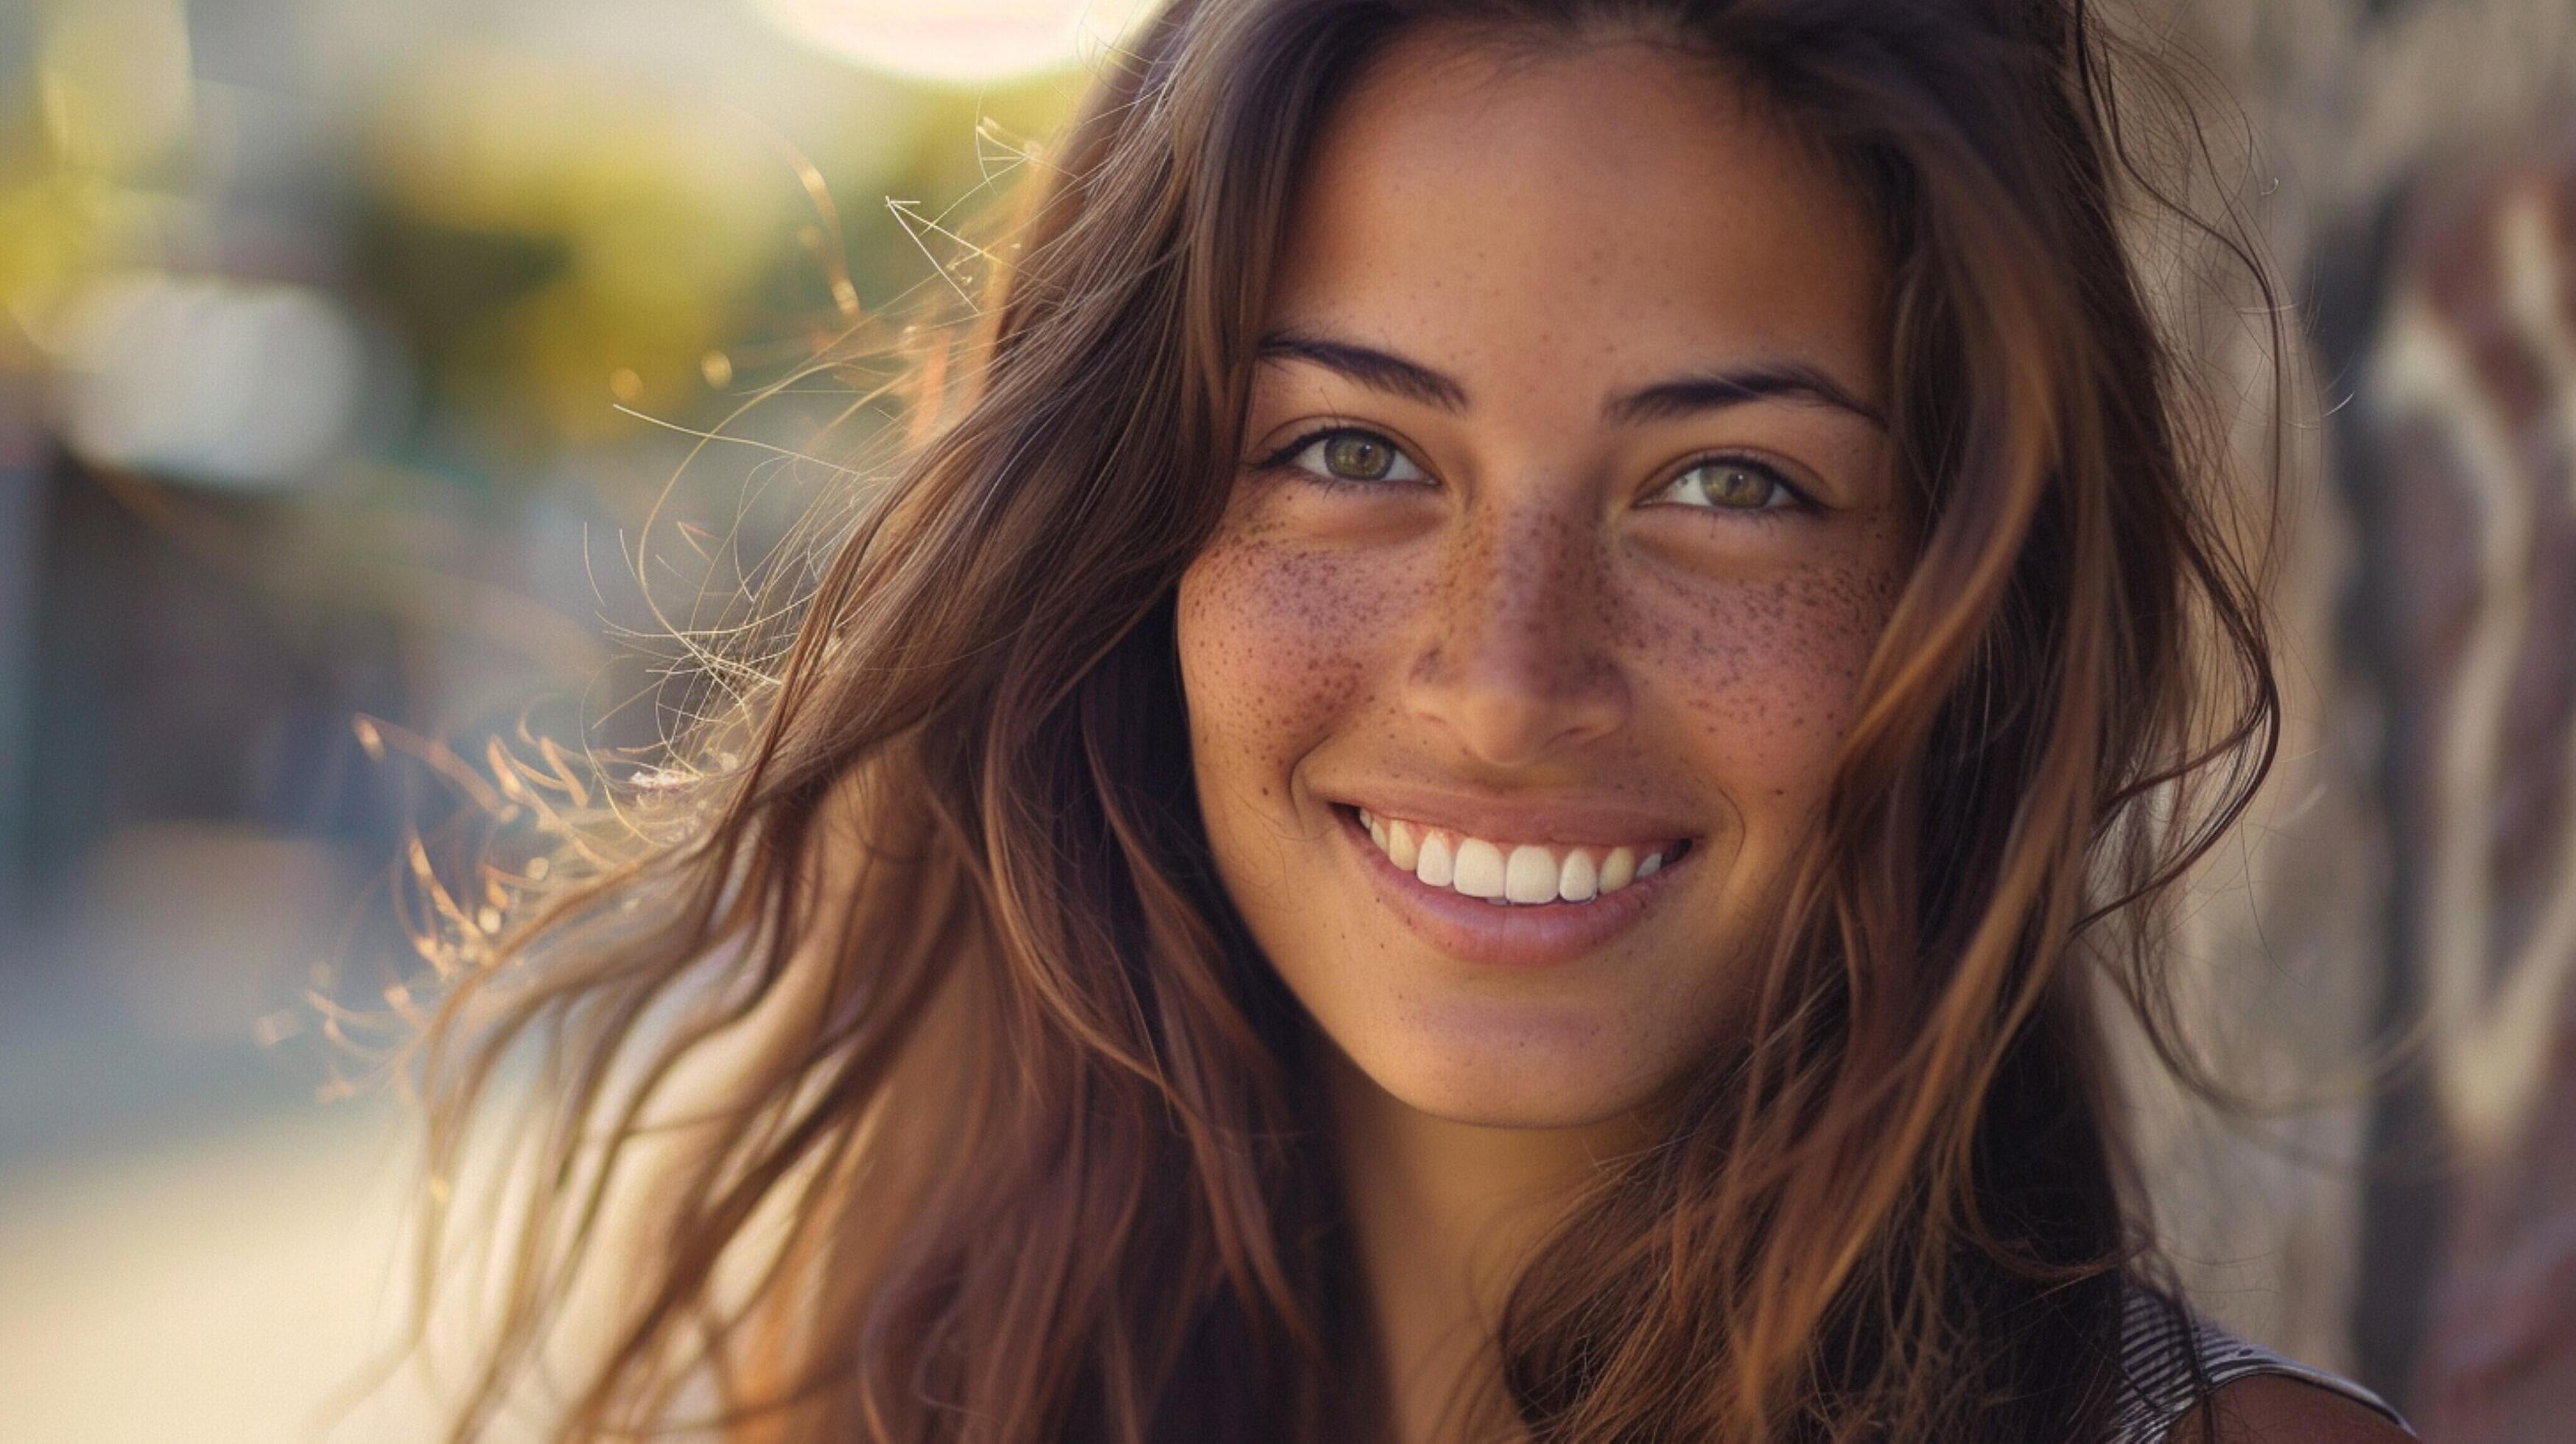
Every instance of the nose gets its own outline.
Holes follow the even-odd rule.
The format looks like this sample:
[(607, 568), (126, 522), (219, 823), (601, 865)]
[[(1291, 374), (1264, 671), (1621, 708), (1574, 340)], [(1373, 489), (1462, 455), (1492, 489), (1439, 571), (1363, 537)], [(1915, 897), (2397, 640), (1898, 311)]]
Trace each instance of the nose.
[(1562, 750), (1614, 732), (1626, 721), (1630, 704), (1628, 683), (1611, 652), (1604, 547), (1596, 531), (1563, 507), (1534, 502), (1507, 514), (1467, 515), (1443, 557), (1427, 640), (1411, 665), (1404, 690), (1410, 715), (1444, 730), (1473, 757), (1497, 768), (1526, 767)]

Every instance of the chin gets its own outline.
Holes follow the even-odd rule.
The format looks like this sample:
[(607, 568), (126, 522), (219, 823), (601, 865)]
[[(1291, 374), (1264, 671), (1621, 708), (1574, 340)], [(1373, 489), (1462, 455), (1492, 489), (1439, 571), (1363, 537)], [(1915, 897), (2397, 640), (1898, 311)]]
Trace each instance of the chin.
[(1478, 1003), (1416, 1003), (1403, 1007), (1402, 1026), (1374, 1028), (1344, 1047), (1347, 1055), (1376, 1087), (1416, 1112), (1449, 1122), (1496, 1128), (1547, 1129), (1588, 1127), (1627, 1115), (1651, 1097), (1663, 1071), (1648, 1064), (1640, 1041), (1580, 1011)]

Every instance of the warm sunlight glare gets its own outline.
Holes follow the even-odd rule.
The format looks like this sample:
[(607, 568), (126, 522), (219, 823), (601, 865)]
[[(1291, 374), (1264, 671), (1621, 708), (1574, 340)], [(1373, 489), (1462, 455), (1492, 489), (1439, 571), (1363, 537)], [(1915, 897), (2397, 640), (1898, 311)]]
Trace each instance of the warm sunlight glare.
[(1151, 7), (1146, 0), (752, 0), (757, 10), (780, 29), (815, 47), (858, 64), (902, 76), (949, 83), (994, 83), (1040, 74), (1093, 58), (1124, 35)]

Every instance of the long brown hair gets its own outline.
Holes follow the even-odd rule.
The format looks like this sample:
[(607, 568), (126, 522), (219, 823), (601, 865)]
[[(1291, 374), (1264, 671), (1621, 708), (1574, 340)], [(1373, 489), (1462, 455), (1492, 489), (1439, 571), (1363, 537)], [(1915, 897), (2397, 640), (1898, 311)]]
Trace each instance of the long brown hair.
[(1361, 67), (1400, 28), (1444, 21), (1539, 45), (1642, 36), (1726, 64), (1845, 165), (1889, 241), (1893, 434), (1926, 525), (1763, 974), (1754, 1026), (1669, 1092), (1665, 1141), (1607, 1170), (1517, 1284), (1500, 1334), (1509, 1415), (1539, 1439), (2085, 1437), (2113, 1406), (2122, 1282), (2143, 1260), (2096, 1014), (2115, 995), (2162, 1023), (2155, 910), (2261, 780), (2277, 733), (2274, 687), (2229, 448), (2124, 256), (2119, 215), (2146, 190), (2105, 67), (2109, 46), (2081, 0), (1177, 0), (1109, 62), (1078, 119), (1044, 158), (979, 312), (889, 481), (868, 493), (775, 657), (727, 662), (725, 713), (681, 740), (647, 792), (624, 798), (622, 850), (568, 832), (548, 878), (496, 938), (462, 927), (466, 955), (419, 1040), (436, 1202), (422, 1246), (424, 1297), (443, 1278), (446, 1190), (510, 1057), (535, 1048), (529, 1197), (502, 1240), (501, 1297), (456, 1427), (474, 1434), (550, 1361), (582, 1279), (612, 1283), (598, 1345), (575, 1357), (554, 1427), (580, 1437), (715, 1421), (748, 1434), (900, 1440), (1363, 1438), (1380, 1431), (1386, 1403), (1306, 1063), (1315, 1041), (1215, 883), (1192, 789), (1172, 631), (1174, 586), (1223, 508), (1268, 277), (1310, 138)]

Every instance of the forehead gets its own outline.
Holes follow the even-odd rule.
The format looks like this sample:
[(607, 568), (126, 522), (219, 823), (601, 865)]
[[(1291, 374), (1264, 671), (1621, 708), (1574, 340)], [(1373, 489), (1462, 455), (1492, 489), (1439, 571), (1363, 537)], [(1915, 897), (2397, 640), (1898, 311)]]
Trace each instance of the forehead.
[(1320, 133), (1294, 209), (1271, 304), (1273, 324), (1326, 326), (1359, 339), (1397, 341), (1422, 359), (1504, 383), (1587, 372), (1609, 390), (1626, 371), (1794, 347), (1879, 394), (1884, 265), (1864, 203), (1822, 152), (1790, 131), (1714, 65), (1633, 40), (1502, 52), (1459, 30), (1425, 26), (1403, 34), (1374, 59)]

